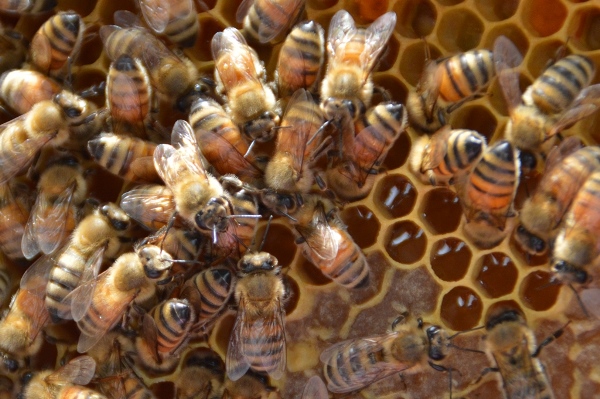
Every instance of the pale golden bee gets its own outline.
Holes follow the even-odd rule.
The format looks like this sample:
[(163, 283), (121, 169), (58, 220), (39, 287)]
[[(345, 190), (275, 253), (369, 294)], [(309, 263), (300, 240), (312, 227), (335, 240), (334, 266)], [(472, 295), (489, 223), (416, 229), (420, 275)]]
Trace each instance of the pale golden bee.
[(143, 17), (148, 25), (155, 33), (165, 35), (172, 42), (180, 47), (190, 47), (195, 44), (199, 30), (199, 24), (194, 0), (186, 0), (182, 1), (172, 0), (138, 0)]

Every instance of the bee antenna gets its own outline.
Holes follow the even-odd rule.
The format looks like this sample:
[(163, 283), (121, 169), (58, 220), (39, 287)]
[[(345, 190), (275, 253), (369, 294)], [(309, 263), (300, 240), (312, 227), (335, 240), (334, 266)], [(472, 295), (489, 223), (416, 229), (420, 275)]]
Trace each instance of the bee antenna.
[(485, 352), (480, 350), (470, 348), (466, 348), (458, 346), (452, 343), (448, 343), (448, 347), (451, 347), (463, 351), (476, 353), (485, 354)]
[(258, 251), (262, 251), (262, 249), (266, 241), (266, 238), (268, 234), (273, 216), (271, 215), (268, 220), (264, 235)]
[(485, 327), (483, 326), (479, 326), (481, 327), (477, 327), (470, 329), (458, 332), (448, 338), (450, 340), (454, 339), (457, 336), (466, 333), (482, 329)]
[(213, 239), (212, 243), (215, 244), (217, 243), (217, 228), (215, 224), (212, 229), (212, 235)]
[[(541, 286), (537, 288), (537, 290), (541, 290), (549, 287), (555, 285), (559, 285), (560, 283), (560, 281), (554, 277), (552, 277), (550, 281), (548, 283)], [(570, 287), (573, 288), (573, 287), (569, 284)]]
[(254, 146), (256, 142), (256, 140), (252, 140), (252, 141), (249, 146), (247, 151), (246, 152), (243, 156), (243, 158), (247, 158), (247, 157), (250, 153)]
[(543, 348), (548, 345), (555, 340), (559, 338), (564, 333), (564, 329), (571, 323), (570, 319), (566, 324), (559, 329), (554, 332), (538, 345), (537, 349), (535, 350), (531, 356), (534, 358), (538, 356)]
[(228, 215), (224, 217), (234, 219), (239, 218), (260, 218), (263, 216), (261, 215), (249, 214), (241, 215), (236, 214), (232, 215)]
[(568, 284), (568, 286), (573, 292), (578, 303), (584, 314), (586, 318), (589, 318), (590, 316), (588, 311), (577, 291), (575, 289), (572, 284)]

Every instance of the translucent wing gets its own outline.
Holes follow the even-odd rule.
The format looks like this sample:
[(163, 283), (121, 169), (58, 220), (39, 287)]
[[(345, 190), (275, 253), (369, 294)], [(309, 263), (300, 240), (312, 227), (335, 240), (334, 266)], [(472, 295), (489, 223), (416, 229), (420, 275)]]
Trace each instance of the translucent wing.
[(310, 226), (295, 225), (295, 228), (302, 236), (306, 241), (306, 245), (310, 248), (311, 252), (319, 258), (328, 261), (332, 261), (337, 255), (339, 247), (339, 242), (335, 235), (336, 235), (335, 231), (329, 226), (322, 204), (320, 202), (315, 208)]
[(243, 0), (240, 4), (236, 12), (236, 20), (238, 23), (242, 23), (248, 12), (253, 4), (254, 4), (255, 0)]
[(569, 127), (578, 121), (588, 116), (597, 111), (600, 104), (600, 84), (596, 84), (583, 89), (569, 106), (569, 109), (562, 114), (549, 133), (549, 137), (550, 137)]
[(597, 319), (600, 319), (600, 288), (589, 288), (584, 290), (580, 293), (580, 297), (581, 301), (585, 307), (585, 308), (591, 315)]
[(143, 29), (143, 27), (139, 18), (139, 17), (130, 11), (126, 10), (117, 10), (114, 14), (114, 20), (116, 25), (120, 27), (127, 28), (139, 28)]
[(50, 317), (44, 301), (45, 285), (44, 287), (44, 291), (39, 290), (35, 291), (31, 291), (26, 288), (21, 288), (13, 297), (8, 309), (13, 308), (13, 303), (17, 302), (20, 309), (27, 309), (27, 316), (30, 323), (26, 324), (24, 333), (28, 337), (29, 342), (33, 342), (43, 327), (47, 325)]
[(322, 379), (318, 376), (314, 374), (308, 381), (303, 391), (302, 399), (328, 399), (329, 397), (326, 386)]
[(376, 65), (380, 55), (392, 34), (396, 23), (396, 13), (390, 11), (376, 19), (366, 30), (365, 47), (361, 55), (361, 64), (366, 75), (370, 73)]
[(76, 322), (82, 319), (86, 314), (91, 304), (97, 281), (97, 277), (102, 263), (106, 246), (101, 246), (93, 253), (87, 261), (83, 272), (79, 286), (65, 297), (71, 299), (71, 316)]
[(62, 367), (46, 377), (45, 381), (54, 385), (61, 385), (67, 383), (78, 385), (87, 385), (94, 376), (96, 365), (95, 360), (90, 356), (85, 355), (74, 358)]
[[(139, 0), (140, 7), (143, 17), (150, 28), (157, 33), (163, 33), (170, 19), (171, 11), (171, 2), (158, 0)], [(178, 3), (192, 3), (189, 1), (181, 1)]]
[(356, 33), (356, 27), (352, 17), (346, 10), (339, 10), (331, 19), (328, 32), (327, 51), (330, 60), (335, 57), (337, 51), (340, 46), (346, 39), (350, 35)]
[(519, 51), (512, 41), (505, 36), (498, 36), (494, 42), (493, 49), (493, 57), (495, 66), (496, 74), (499, 74), (503, 70), (507, 68), (512, 68), (518, 66), (523, 60), (523, 58)]
[(515, 70), (502, 70), (498, 75), (500, 86), (510, 114), (515, 109), (521, 104), (521, 96), (522, 94), (519, 85), (519, 73)]
[[(30, 164), (33, 159), (43, 145), (50, 141), (54, 137), (51, 135), (29, 138), (14, 146), (12, 150), (3, 150), (4, 156), (0, 157), (0, 184), (4, 184)], [(6, 127), (1, 133), (3, 135), (12, 134), (17, 137), (23, 134), (22, 129), (24, 129), (21, 122), (17, 122)]]
[(250, 368), (250, 364), (244, 353), (244, 336), (249, 336), (246, 334), (250, 334), (248, 316), (246, 312), (244, 298), (242, 297), (239, 301), (239, 305), (234, 326), (233, 327), (230, 338), (226, 358), (226, 369), (228, 378), (233, 381), (236, 381), (242, 377)]
[(579, 137), (575, 136), (570, 136), (564, 140), (558, 145), (553, 147), (548, 154), (546, 161), (544, 172), (543, 176), (549, 176), (548, 172), (552, 169), (566, 157), (583, 147), (583, 143)]
[(211, 146), (211, 154), (205, 156), (211, 160), (211, 163), (220, 174), (235, 173), (242, 181), (250, 181), (261, 178), (264, 173), (259, 169), (239, 152), (235, 145), (227, 140), (219, 134), (213, 131), (199, 131), (198, 134), (202, 143)]
[(256, 69), (256, 53), (248, 46), (246, 41), (239, 31), (234, 28), (226, 28), (223, 32), (219, 32), (214, 35), (211, 44), (211, 49), (213, 58), (216, 62), (215, 66), (226, 87), (234, 86), (241, 82), (253, 81), (256, 83), (261, 84), (258, 78), (258, 72)]
[(152, 356), (153, 360), (157, 363), (161, 362), (158, 351), (158, 330), (155, 322), (153, 318), (146, 312), (143, 317), (142, 324), (142, 344), (146, 346), (147, 350)]
[[(64, 242), (68, 218), (68, 214), (71, 208), (72, 200), (75, 189), (75, 184), (71, 184), (57, 197), (53, 204), (49, 204), (49, 202), (46, 198), (37, 213), (35, 209), (31, 212), (34, 218), (35, 234), (41, 250), (45, 254), (51, 254)], [(50, 205), (46, 210), (44, 205)], [(51, 226), (51, 228), (46, 227)]]
[[(113, 99), (117, 99), (117, 101), (123, 101), (123, 98), (127, 98), (132, 104), (143, 104), (149, 100), (141, 96), (152, 98), (152, 93), (149, 93), (145, 90), (151, 90), (150, 85), (147, 86), (143, 93), (140, 92), (140, 86), (134, 79), (139, 77), (136, 75), (130, 75), (131, 71), (121, 72), (123, 71), (114, 70), (108, 74), (106, 86), (107, 107), (109, 107), (113, 131), (117, 134), (125, 133), (129, 132), (133, 128), (141, 130), (147, 115), (145, 114), (142, 106), (135, 107), (135, 117), (133, 116), (130, 108), (123, 112), (119, 112), (117, 108), (113, 107)], [(136, 69), (142, 68), (141, 73), (145, 75), (146, 71), (141, 63), (134, 63)], [(114, 62), (119, 62), (124, 55)], [(118, 139), (117, 135), (114, 139)]]
[[(118, 30), (121, 30), (122, 28), (118, 26), (114, 25), (104, 25), (100, 27), (99, 32), (100, 37), (103, 43), (103, 47), (105, 48), (109, 47), (107, 45), (108, 39), (112, 34)], [(111, 56), (112, 55), (111, 53), (107, 51), (107, 55), (114, 61)]]
[(46, 288), (51, 269), (55, 264), (57, 255), (45, 255), (36, 260), (24, 273), (20, 281), (20, 288), (28, 290), (43, 298), (45, 295)]
[(38, 211), (39, 213), (40, 203), (42, 200), (42, 196), (38, 195), (29, 216), (21, 242), (21, 250), (25, 258), (29, 260), (36, 256), (40, 251), (40, 247), (38, 243), (38, 238), (36, 233), (35, 224), (35, 215)]
[(445, 125), (431, 136), (429, 147), (431, 150), (426, 153), (423, 159), (421, 166), (422, 170), (427, 170), (434, 169), (442, 163), (447, 153), (448, 148), (447, 144), (451, 133), (451, 129), (450, 125)]
[(123, 194), (121, 198), (120, 207), (132, 218), (148, 228), (157, 229), (168, 224), (169, 220), (176, 211), (176, 205), (171, 190), (164, 186), (160, 185), (142, 185)]

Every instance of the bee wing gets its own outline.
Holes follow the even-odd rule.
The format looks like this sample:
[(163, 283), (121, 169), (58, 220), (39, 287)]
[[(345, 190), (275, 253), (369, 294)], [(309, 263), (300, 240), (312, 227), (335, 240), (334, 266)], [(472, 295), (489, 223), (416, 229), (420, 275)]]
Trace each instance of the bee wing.
[(561, 115), (558, 121), (554, 124), (552, 129), (549, 134), (550, 137), (569, 127), (578, 121), (595, 112), (596, 112), (600, 104), (600, 84), (596, 84), (583, 89), (570, 105), (568, 109)]
[(373, 69), (375, 67), (381, 53), (385, 47), (388, 41), (391, 36), (396, 23), (396, 13), (390, 11), (376, 19), (366, 30), (365, 48), (360, 56), (364, 74), (369, 75)]
[(36, 214), (41, 212), (40, 208), (44, 205), (39, 204), (42, 202), (42, 196), (41, 194), (36, 197), (36, 200), (30, 213), (21, 242), (21, 250), (26, 259), (31, 259), (37, 255), (40, 251), (40, 247), (38, 243), (38, 238), (36, 232), (35, 224), (36, 220)]
[[(0, 185), (5, 183), (25, 168), (33, 159), (42, 146), (52, 139), (51, 135), (32, 138), (28, 138), (19, 145), (19, 151), (12, 153), (8, 156), (0, 157)], [(14, 133), (18, 134), (21, 132), (10, 131), (7, 129), (22, 129), (22, 125), (20, 123), (17, 125), (10, 125), (5, 127), (1, 134)]]
[(326, 386), (322, 379), (318, 376), (314, 374), (308, 381), (303, 391), (302, 399), (328, 399), (329, 397)]
[(517, 107), (521, 104), (521, 97), (522, 93), (519, 87), (519, 73), (515, 70), (505, 70), (507, 69), (501, 71), (498, 75), (498, 79), (502, 90), (503, 96), (507, 104), (508, 109), (510, 114)]
[[(256, 66), (255, 54), (252, 49), (248, 46), (246, 40), (238, 30), (234, 28), (227, 28), (223, 31), (215, 34), (211, 42), (211, 49), (214, 60), (218, 60), (227, 54), (228, 58), (227, 66), (234, 69), (239, 76), (237, 78), (241, 80), (254, 82), (263, 85), (258, 78), (258, 71), (255, 70)], [(253, 69), (255, 73), (250, 73), (249, 68)]]
[(50, 272), (56, 261), (55, 256), (45, 255), (34, 262), (24, 273), (20, 281), (20, 288), (28, 290), (41, 298), (44, 298), (47, 284), (49, 278)]
[[(64, 242), (68, 217), (68, 213), (71, 208), (72, 199), (75, 188), (75, 183), (73, 183), (58, 196), (51, 209), (42, 209), (46, 205), (41, 205), (40, 213), (31, 212), (35, 217), (34, 222), (37, 240), (41, 250), (45, 254), (51, 254)], [(46, 226), (52, 226), (52, 229), (40, 229), (41, 225)], [(49, 204), (44, 199), (43, 204)]]
[(543, 176), (547, 176), (549, 171), (566, 157), (583, 147), (583, 143), (579, 137), (575, 136), (570, 136), (564, 140), (558, 145), (553, 147), (549, 152), (547, 157)]
[(68, 294), (65, 298), (71, 298), (71, 318), (77, 322), (82, 319), (86, 314), (91, 304), (94, 292), (97, 282), (98, 273), (102, 263), (105, 246), (100, 246), (90, 257), (86, 263), (81, 279), (81, 281), (77, 288)]
[(352, 17), (346, 10), (339, 10), (332, 18), (330, 22), (328, 33), (327, 50), (329, 59), (335, 58), (336, 51), (341, 50), (341, 44), (345, 42), (348, 36), (356, 32), (356, 27)]
[[(113, 33), (118, 30), (122, 29), (121, 27), (114, 25), (104, 25), (100, 27), (99, 32), (100, 37), (103, 43), (104, 48), (106, 48), (108, 39), (111, 35)], [(107, 51), (107, 55), (109, 54)]]
[(259, 24), (258, 31), (259, 41), (262, 43), (267, 43), (277, 37), (282, 32), (288, 28), (290, 24), (294, 22), (306, 0), (289, 0), (278, 3), (282, 12), (286, 13), (287, 22), (283, 24), (277, 29), (273, 29), (268, 24), (264, 23)]
[(327, 221), (327, 218), (321, 203), (315, 207), (311, 226), (306, 227), (301, 225), (295, 225), (296, 230), (306, 239), (306, 244), (315, 255), (326, 261), (332, 261), (337, 255), (339, 248), (339, 243), (334, 234), (336, 234)]
[[(142, 14), (148, 26), (155, 32), (160, 34), (164, 31), (171, 17), (170, 14), (170, 2), (168, 2), (157, 0), (140, 0), (139, 3)], [(192, 3), (188, 0), (187, 3)]]
[(240, 4), (236, 12), (236, 20), (238, 23), (242, 23), (252, 5), (254, 4), (255, 0), (243, 0)]
[(142, 344), (146, 347), (148, 351), (152, 356), (153, 360), (157, 363), (161, 362), (158, 352), (158, 332), (156, 324), (153, 318), (146, 312), (143, 317), (142, 324)]
[(231, 381), (236, 381), (242, 377), (250, 368), (250, 364), (245, 355), (244, 336), (250, 336), (250, 325), (248, 321), (248, 316), (246, 312), (244, 298), (242, 297), (239, 301), (238, 311), (236, 317), (235, 323), (232, 330), (229, 342), (226, 358), (226, 366), (227, 376)]
[(433, 169), (440, 165), (447, 153), (448, 148), (447, 143), (452, 130), (450, 125), (445, 125), (432, 135), (430, 139), (430, 147), (434, 151), (429, 151), (424, 157), (422, 163), (422, 169), (425, 170)]
[(208, 165), (200, 150), (195, 134), (189, 123), (183, 120), (178, 120), (174, 125), (171, 136), (172, 146), (179, 151), (181, 151), (180, 158), (188, 167), (192, 171), (196, 174), (206, 176), (206, 169)]
[(600, 288), (589, 288), (584, 290), (580, 294), (580, 298), (582, 303), (587, 311), (590, 312), (593, 317), (600, 320)]
[(142, 25), (139, 17), (130, 11), (126, 10), (117, 10), (114, 14), (114, 19), (115, 23), (118, 27), (127, 28), (139, 28), (145, 30)]
[(284, 323), (284, 319), (285, 313), (278, 298), (275, 312), (253, 321), (249, 331), (251, 339), (250, 340), (252, 347), (243, 347), (243, 353), (251, 353), (255, 350), (254, 345), (262, 347), (264, 351), (260, 359), (260, 364), (265, 368), (270, 367), (274, 368), (269, 374), (271, 378), (277, 380), (281, 378), (285, 372), (286, 362), (286, 347)]
[(134, 159), (130, 165), (130, 171), (134, 173), (135, 178), (131, 179), (135, 182), (142, 183), (149, 183), (156, 182), (160, 180), (160, 178), (156, 172), (154, 164), (153, 156), (145, 156)]
[[(174, 198), (170, 190), (164, 190), (160, 196), (155, 194), (155, 192), (147, 189), (148, 185), (142, 185), (127, 192), (122, 195), (120, 203), (120, 207), (132, 218), (145, 226), (158, 222), (167, 225), (171, 216), (175, 213), (176, 209)], [(139, 210), (140, 204), (143, 204), (143, 212)]]
[(78, 385), (87, 385), (95, 375), (96, 363), (92, 356), (84, 355), (74, 358), (62, 367), (49, 375), (44, 379), (47, 383), (55, 385), (61, 385), (68, 383)]
[(523, 61), (523, 57), (513, 42), (505, 36), (501, 35), (494, 40), (493, 51), (493, 56), (496, 73), (497, 75), (503, 70), (507, 68), (512, 68), (518, 66)]

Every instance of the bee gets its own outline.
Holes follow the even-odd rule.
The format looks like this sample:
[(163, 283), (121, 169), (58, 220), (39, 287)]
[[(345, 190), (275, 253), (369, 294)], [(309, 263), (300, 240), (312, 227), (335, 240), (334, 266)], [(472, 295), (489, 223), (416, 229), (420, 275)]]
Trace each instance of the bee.
[(418, 139), (413, 148), (409, 157), (409, 165), (411, 170), (422, 182), (433, 186), (440, 185), (450, 185), (470, 171), (473, 165), (477, 163), (487, 147), (485, 138), (474, 130), (462, 129), (451, 129), (450, 125), (446, 125), (431, 136), (423, 136)]
[(279, 53), (275, 75), (275, 80), (277, 83), (278, 93), (280, 98), (286, 98), (291, 96), (299, 89), (303, 88), (312, 93), (316, 91), (321, 77), (324, 60), (324, 31), (320, 24), (312, 20), (301, 22), (295, 26), (287, 37)]
[(0, 377), (0, 399), (12, 399), (14, 396), (14, 388), (15, 384), (13, 382), (9, 377), (3, 375), (1, 376)]
[(99, 165), (113, 174), (126, 180), (138, 183), (144, 183), (160, 181), (159, 177), (154, 166), (153, 157), (157, 144), (139, 138), (123, 135), (108, 133), (104, 133), (89, 141), (87, 147), (90, 154)]
[(119, 208), (115, 204), (107, 203), (94, 211), (80, 221), (67, 243), (56, 256), (46, 256), (39, 259), (27, 270), (21, 281), (21, 287), (27, 286), (29, 280), (39, 277), (47, 280), (45, 304), (53, 320), (72, 319), (71, 308), (72, 295), (68, 295), (82, 283), (92, 279), (99, 269), (104, 257), (114, 257), (121, 248), (121, 241), (129, 227), (130, 223), (129, 217)]
[[(163, 185), (151, 184), (139, 186), (121, 195), (120, 207), (133, 219), (148, 229), (153, 230), (158, 230), (168, 225), (171, 217), (176, 211), (176, 205), (173, 193), (169, 188)], [(177, 217), (172, 224), (175, 227), (179, 227)]]
[(493, 51), (484, 49), (480, 50), (473, 50), (438, 60), (428, 60), (421, 78), (415, 90), (410, 91), (407, 101), (407, 107), (410, 125), (423, 132), (432, 133), (438, 130), (444, 125), (448, 123), (448, 115), (466, 102), (478, 98), (500, 70), (516, 66), (521, 63), (522, 57), (513, 43), (504, 36), (500, 36), (494, 41)]
[(69, 69), (79, 54), (83, 40), (83, 36), (85, 29), (85, 24), (80, 16), (76, 13), (72, 11), (60, 12), (50, 18), (41, 26), (32, 39), (29, 49), (29, 57), (33, 66), (41, 72), (52, 77), (63, 79), (70, 73)]
[[(552, 341), (546, 340), (536, 348), (536, 341), (533, 333), (527, 326), (522, 316), (513, 310), (508, 310), (491, 317), (486, 324), (487, 335), (485, 337), (486, 352), (491, 362), (496, 365), (501, 376), (502, 388), (506, 398), (526, 398), (549, 399), (554, 397), (543, 366), (538, 357), (541, 349)], [(554, 333), (552, 340), (559, 337), (562, 331)]]
[(391, 36), (396, 23), (396, 14), (392, 12), (385, 13), (375, 21), (366, 29), (357, 29), (353, 19), (347, 11), (341, 9), (332, 18), (329, 29), (327, 42), (328, 66), (321, 87), (321, 107), (328, 120), (337, 120), (343, 115), (347, 113), (351, 119), (356, 120), (366, 109), (370, 104), (373, 91), (373, 85), (371, 74), (377, 63), (382, 52)]
[(222, 360), (218, 354), (206, 348), (199, 348), (189, 351), (182, 363), (181, 369), (175, 382), (175, 399), (221, 399), (223, 396), (223, 390), (225, 367)]
[(327, 186), (334, 191), (337, 196), (344, 200), (353, 201), (365, 197), (370, 191), (374, 183), (374, 176), (378, 173), (378, 169), (385, 159), (390, 148), (407, 126), (407, 117), (405, 109), (400, 103), (390, 103), (378, 104), (367, 112), (365, 120), (365, 127), (354, 136), (353, 131), (344, 132), (340, 157), (334, 157), (326, 173)]
[(197, 16), (197, 12), (193, 0), (178, 1), (172, 0), (165, 1), (159, 0), (138, 0), (143, 17), (150, 28), (157, 34), (163, 34), (172, 42), (180, 47), (191, 47), (195, 44), (199, 31), (199, 24)]
[(18, 1), (10, 0), (0, 0), (0, 12), (11, 14), (34, 14), (41, 13), (49, 11), (55, 7), (58, 1), (54, 0), (16, 0)]
[(225, 387), (223, 393), (222, 399), (243, 399), (247, 398), (264, 399), (281, 399), (281, 395), (274, 386), (269, 385), (267, 377), (265, 375), (257, 373), (252, 370), (250, 370), (238, 380), (225, 379)]
[(235, 174), (243, 181), (253, 183), (258, 183), (264, 174), (257, 166), (257, 160), (252, 154), (248, 145), (237, 126), (219, 103), (209, 97), (201, 97), (192, 104), (189, 117), (189, 121), (195, 133), (197, 142), (201, 143), (200, 148), (204, 157), (215, 169), (220, 175)]
[(0, 98), (3, 104), (7, 106), (13, 111), (20, 115), (25, 113), (32, 109), (35, 104), (45, 100), (51, 100), (59, 93), (63, 90), (60, 84), (51, 78), (39, 72), (30, 70), (18, 69), (14, 69), (3, 73), (0, 77)]
[(535, 191), (525, 202), (520, 212), (520, 223), (515, 230), (515, 240), (530, 254), (544, 254), (555, 237), (562, 220), (580, 189), (591, 174), (595, 171), (600, 169), (600, 148), (592, 146), (582, 148), (579, 140), (573, 137), (567, 139), (549, 153), (544, 173)]
[(14, 260), (23, 259), (24, 255), (21, 248), (21, 241), (25, 231), (30, 212), (31, 205), (29, 200), (28, 187), (24, 184), (14, 179), (6, 184), (0, 184), (0, 248), (7, 257)]
[(0, 24), (0, 72), (4, 72), (16, 68), (20, 68), (26, 59), (28, 43), (21, 33), (13, 30), (6, 29)]
[(410, 323), (399, 323), (397, 318), (392, 325), (392, 331), (383, 335), (351, 339), (339, 342), (324, 350), (320, 355), (320, 359), (323, 364), (323, 374), (327, 382), (327, 388), (334, 393), (346, 393), (362, 389), (382, 379), (397, 373), (411, 374), (422, 371), (425, 365), (429, 364), (436, 369), (443, 367), (430, 362), (443, 360), (446, 356), (450, 338), (440, 326), (432, 325), (425, 326), (419, 318), (417, 325)]
[(6, 300), (10, 295), (12, 288), (12, 278), (9, 272), (8, 267), (7, 260), (2, 256), (0, 259), (0, 306), (2, 306)]
[(75, 228), (78, 220), (79, 209), (85, 200), (88, 192), (88, 186), (83, 169), (76, 158), (68, 156), (59, 159), (48, 165), (42, 174), (38, 183), (38, 195), (29, 217), (21, 243), (21, 248), (25, 258), (30, 259), (39, 253), (50, 254), (56, 251)]
[(24, 399), (106, 399), (106, 397), (88, 388), (81, 386), (89, 383), (94, 376), (96, 365), (95, 361), (89, 356), (80, 356), (71, 360), (66, 364), (57, 370), (48, 370), (35, 373), (28, 372), (22, 377), (23, 387), (20, 397)]
[(146, 30), (129, 21), (133, 16), (129, 13), (120, 13), (115, 16), (117, 23), (125, 26), (106, 25), (101, 27), (99, 32), (106, 52), (109, 58), (115, 62), (122, 54), (128, 54), (133, 58), (142, 60), (148, 72), (152, 86), (156, 88), (159, 94), (168, 101), (175, 102), (178, 108), (182, 108), (189, 101), (188, 97), (207, 90), (206, 86), (201, 84), (201, 80), (197, 69), (193, 63), (182, 54), (176, 54), (169, 50), (161, 41)]
[(250, 369), (256, 372), (267, 373), (274, 379), (282, 378), (286, 365), (285, 328), (284, 320), (285, 314), (284, 303), (289, 296), (281, 276), (281, 268), (276, 257), (266, 252), (252, 252), (244, 255), (238, 262), (238, 277), (235, 289), (235, 298), (238, 309), (234, 326), (230, 337), (226, 360), (227, 377), (233, 381), (239, 380)]
[(211, 44), (213, 58), (215, 62), (215, 80), (217, 84), (216, 92), (226, 99), (226, 110), (234, 122), (242, 128), (243, 133), (249, 136), (252, 140), (263, 141), (268, 141), (272, 139), (275, 133), (274, 127), (279, 123), (280, 109), (273, 91), (265, 83), (266, 71), (256, 52), (251, 48), (238, 30), (234, 28), (226, 28), (223, 32), (219, 32), (214, 35)]
[(268, 165), (265, 172), (265, 181), (270, 188), (280, 191), (307, 193), (314, 183), (314, 176), (311, 167), (313, 163), (311, 158), (323, 140), (319, 130), (324, 121), (323, 114), (308, 91), (304, 89), (300, 89), (293, 94), (288, 104), (277, 140), (275, 153)]
[(72, 293), (71, 309), (73, 318), (76, 322), (81, 332), (77, 348), (79, 353), (83, 353), (95, 345), (118, 321), (123, 315), (128, 306), (134, 301), (140, 303), (154, 296), (156, 291), (156, 286), (164, 284), (170, 281), (171, 256), (154, 245), (145, 245), (141, 242), (134, 247), (134, 252), (129, 252), (122, 255), (116, 260), (112, 266), (96, 278), (79, 285)]
[(304, 10), (306, 0), (245, 0), (239, 5), (236, 15), (237, 23), (243, 23), (243, 33), (252, 41), (262, 43), (267, 43), (276, 39), (286, 32), (287, 28), (297, 21)]
[(499, 77), (503, 94), (508, 105), (510, 118), (505, 131), (505, 137), (521, 150), (536, 152), (543, 150), (542, 145), (563, 130), (596, 111), (597, 107), (596, 102), (600, 95), (600, 85), (589, 86), (595, 74), (596, 67), (591, 59), (582, 55), (570, 55), (559, 60), (544, 71), (527, 89), (522, 95), (519, 88), (517, 72), (507, 70), (502, 72)]
[(516, 151), (510, 142), (504, 140), (496, 143), (488, 148), (479, 161), (457, 190), (461, 199), (466, 220), (464, 227), (465, 233), (478, 247), (486, 249), (496, 246), (503, 240), (507, 232), (507, 220), (515, 215), (513, 207), (513, 202), (519, 181), (519, 160)]
[(303, 391), (302, 399), (325, 399), (329, 398), (329, 394), (328, 394), (326, 386), (322, 379), (318, 376), (314, 374), (308, 381)]
[(197, 316), (196, 323), (193, 330), (203, 329), (207, 330), (211, 324), (215, 321), (225, 308), (230, 298), (234, 291), (235, 281), (233, 274), (229, 268), (225, 267), (212, 267), (198, 273), (188, 280), (186, 282), (181, 292), (181, 297), (188, 300), (194, 309)]

